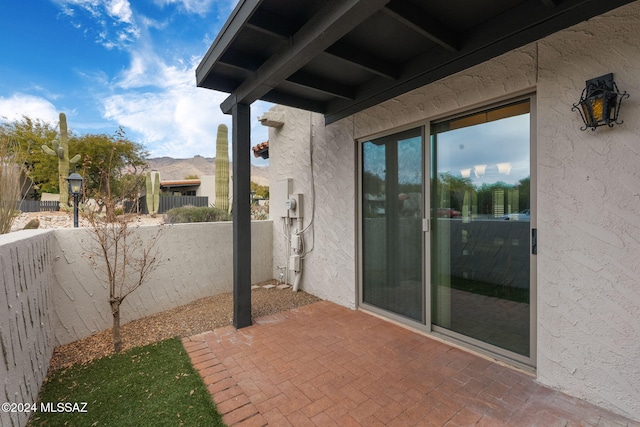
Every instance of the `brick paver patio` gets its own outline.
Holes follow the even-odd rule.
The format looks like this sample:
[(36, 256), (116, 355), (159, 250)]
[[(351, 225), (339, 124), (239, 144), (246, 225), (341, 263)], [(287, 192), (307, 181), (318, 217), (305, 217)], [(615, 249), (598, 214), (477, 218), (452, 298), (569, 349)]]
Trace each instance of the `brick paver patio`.
[(232, 426), (476, 426), (640, 426), (638, 423), (536, 383), (532, 377), (406, 329), (363, 312), (350, 310), (326, 301), (255, 320), (254, 326), (238, 330), (228, 327), (182, 339), (195, 367), (199, 371), (227, 425)]

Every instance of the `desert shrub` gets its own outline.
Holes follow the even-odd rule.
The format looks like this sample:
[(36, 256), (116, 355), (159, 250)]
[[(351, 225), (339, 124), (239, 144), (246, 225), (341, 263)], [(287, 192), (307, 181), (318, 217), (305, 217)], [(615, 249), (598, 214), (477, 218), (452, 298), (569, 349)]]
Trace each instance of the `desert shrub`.
[(232, 219), (230, 214), (224, 210), (213, 207), (204, 207), (184, 206), (182, 207), (175, 208), (168, 210), (165, 214), (165, 221), (172, 224), (175, 223), (211, 222), (225, 221), (229, 221)]
[(23, 167), (24, 161), (23, 155), (19, 150), (16, 142), (4, 136), (0, 136), (0, 234), (9, 233), (12, 225), (19, 212), (16, 208), (22, 198), (22, 174), (26, 172)]
[(251, 219), (254, 220), (268, 220), (269, 218), (269, 213), (268, 206), (258, 206), (254, 205), (252, 206), (251, 207)]

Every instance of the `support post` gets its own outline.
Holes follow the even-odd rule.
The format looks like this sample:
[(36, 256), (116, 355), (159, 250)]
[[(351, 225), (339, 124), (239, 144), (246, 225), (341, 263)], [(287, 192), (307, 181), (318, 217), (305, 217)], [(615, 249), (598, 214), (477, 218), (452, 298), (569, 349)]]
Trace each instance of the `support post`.
[(233, 326), (238, 329), (251, 325), (251, 231), (250, 202), (250, 156), (251, 150), (250, 133), (250, 106), (245, 104), (235, 104), (232, 108), (232, 139), (233, 203), (232, 207), (233, 219), (233, 289), (234, 303)]

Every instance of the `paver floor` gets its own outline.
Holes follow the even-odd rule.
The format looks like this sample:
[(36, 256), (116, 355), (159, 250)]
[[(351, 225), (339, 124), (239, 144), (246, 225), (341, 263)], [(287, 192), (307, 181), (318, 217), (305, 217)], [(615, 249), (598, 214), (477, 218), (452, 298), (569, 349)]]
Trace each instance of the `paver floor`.
[(629, 426), (640, 427), (638, 423), (539, 384), (530, 376), (401, 327), (363, 312), (351, 310), (326, 301), (255, 320), (255, 325), (239, 330), (228, 327), (182, 339), (195, 367), (199, 371), (227, 425), (232, 426), (484, 426)]

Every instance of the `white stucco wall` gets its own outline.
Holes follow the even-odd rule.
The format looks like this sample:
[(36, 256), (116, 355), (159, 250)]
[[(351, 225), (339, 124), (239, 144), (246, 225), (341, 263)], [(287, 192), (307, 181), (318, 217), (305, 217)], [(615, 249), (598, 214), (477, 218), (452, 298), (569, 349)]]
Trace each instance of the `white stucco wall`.
[[(2, 402), (23, 404), (37, 401), (38, 394), (47, 372), (54, 347), (77, 340), (110, 327), (112, 320), (109, 307), (107, 286), (101, 281), (101, 274), (87, 258), (92, 244), (88, 229), (59, 229), (55, 230), (26, 230), (0, 235), (0, 394)], [(231, 291), (233, 283), (232, 265), (233, 259), (232, 222), (218, 223), (177, 224), (164, 227), (159, 254), (162, 264), (149, 276), (149, 282), (127, 297), (122, 308), (122, 323), (188, 303), (200, 298)], [(272, 221), (252, 221), (252, 283), (261, 282), (272, 278)], [(26, 425), (29, 413), (17, 410), (0, 412), (0, 425)], [(135, 230), (144, 240), (154, 236), (157, 226), (140, 227)]]
[(200, 178), (201, 183), (196, 192), (196, 196), (204, 196), (208, 197), (209, 206), (215, 204), (215, 175), (205, 175)]
[[(270, 213), (274, 229), (273, 263), (274, 277), (279, 277), (280, 272), (278, 268), (286, 265), (286, 242), (284, 237), (282, 219), (274, 216), (274, 204), (280, 197), (276, 181), (288, 178), (293, 178), (293, 193), (302, 193), (304, 197), (304, 227), (308, 226), (312, 216), (315, 194), (315, 215), (312, 226), (304, 235), (306, 250), (312, 249), (303, 260), (302, 289), (319, 297), (352, 308), (356, 306), (355, 287), (355, 207), (355, 149), (350, 122), (346, 121), (325, 128), (323, 116), (305, 111), (275, 105), (273, 112), (286, 111), (286, 122), (281, 128), (270, 128), (270, 176)], [(311, 174), (310, 142), (315, 148), (313, 154), (313, 180)], [(294, 282), (291, 274), (288, 282)]]
[[(150, 274), (148, 282), (126, 298), (121, 309), (121, 324), (182, 305), (204, 297), (232, 291), (233, 281), (233, 247), (232, 222), (165, 225), (161, 236), (159, 256), (161, 261), (157, 269)], [(111, 327), (112, 318), (108, 301), (109, 295), (107, 286), (102, 280), (102, 272), (89, 262), (87, 256), (92, 243), (87, 229), (63, 229), (55, 231), (52, 294), (54, 308), (53, 323), (53, 337), (56, 345), (68, 343)], [(272, 248), (272, 225), (270, 221), (253, 221), (252, 226), (252, 284), (272, 278), (271, 260)], [(146, 240), (155, 234), (155, 225), (136, 229)]]
[[(53, 235), (52, 231), (28, 230), (15, 233), (0, 235), (0, 399), (4, 403), (17, 404), (36, 403), (40, 388), (45, 378), (53, 350), (52, 329), (51, 322), (53, 309), (51, 284)], [(29, 413), (13, 407), (14, 411), (0, 411), (0, 426), (19, 426), (26, 425)]]
[[(544, 383), (640, 419), (640, 137), (640, 6), (637, 2), (545, 39), (539, 43), (538, 128), (539, 273), (538, 380)], [(586, 79), (613, 72), (619, 88), (632, 96), (623, 103), (621, 114), (624, 124), (610, 129), (582, 132), (578, 130), (575, 115), (567, 107), (577, 99)]]
[[(325, 127), (320, 116), (280, 106), (273, 109), (285, 113), (285, 125), (279, 129), (270, 129), (270, 181), (292, 177), (295, 191), (311, 194), (309, 171), (310, 121), (312, 132), (316, 202), (314, 251), (304, 260), (303, 289), (350, 308), (356, 305), (356, 181), (357, 165), (355, 140), (468, 110), (485, 104), (531, 92), (537, 93), (537, 223), (539, 231), (538, 264), (537, 378), (541, 382), (640, 421), (640, 198), (640, 77), (640, 2), (636, 2), (474, 67)], [(619, 87), (632, 95), (623, 105), (621, 116), (625, 123), (614, 128), (580, 132), (581, 119), (570, 108), (578, 99), (587, 79), (613, 72)], [(279, 220), (274, 218), (274, 268), (284, 265), (284, 241)], [(305, 199), (305, 212), (310, 212), (310, 197)]]

